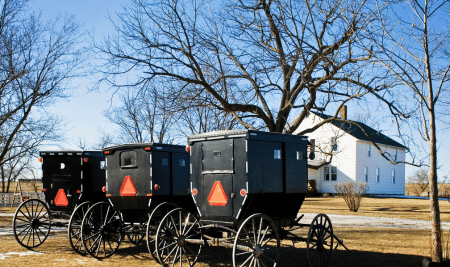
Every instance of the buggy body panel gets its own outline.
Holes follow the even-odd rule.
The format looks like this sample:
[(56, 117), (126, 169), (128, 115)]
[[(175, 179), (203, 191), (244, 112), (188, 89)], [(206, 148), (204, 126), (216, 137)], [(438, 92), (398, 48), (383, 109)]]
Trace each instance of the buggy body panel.
[[(189, 187), (189, 155), (185, 150), (184, 146), (153, 143), (138, 143), (136, 144), (126, 144), (105, 148), (103, 151), (106, 157), (106, 196), (110, 201), (114, 208), (122, 213), (125, 221), (138, 222), (146, 222), (148, 219), (148, 213), (159, 204), (163, 202), (171, 202), (183, 207), (195, 209), (190, 196)], [(134, 189), (129, 183), (126, 179), (132, 181)]]
[(80, 151), (41, 151), (40, 156), (42, 159), (42, 182), (45, 199), (48, 204), (51, 211), (60, 211), (64, 213), (71, 213), (75, 207), (83, 202), (88, 201), (97, 202), (105, 200), (105, 195), (102, 191), (102, 188), (105, 184), (105, 171), (103, 167), (104, 157), (101, 151), (91, 150), (93, 151)]
[(273, 218), (284, 218), (295, 219), (307, 192), (307, 138), (302, 136), (246, 130), (233, 130), (229, 131), (220, 131), (191, 136), (187, 139), (191, 150), (191, 181), (194, 200), (201, 215), (201, 220), (229, 224), (233, 224), (255, 213), (263, 213)]

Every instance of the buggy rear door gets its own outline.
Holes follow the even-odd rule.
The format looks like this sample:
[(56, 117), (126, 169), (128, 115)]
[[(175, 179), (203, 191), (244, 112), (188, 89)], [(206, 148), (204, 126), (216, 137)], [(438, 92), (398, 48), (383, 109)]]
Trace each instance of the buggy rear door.
[(233, 139), (221, 140), (209, 141), (202, 145), (202, 158), (203, 196), (203, 211), (210, 216), (231, 217), (233, 214), (233, 202), (231, 199), (233, 188), (234, 159), (233, 148)]
[(77, 184), (80, 183), (81, 175), (81, 161), (79, 157), (48, 157), (43, 164), (43, 179), (50, 179), (50, 190), (48, 199), (51, 204), (63, 208), (70, 208), (76, 201), (76, 188), (78, 188)]

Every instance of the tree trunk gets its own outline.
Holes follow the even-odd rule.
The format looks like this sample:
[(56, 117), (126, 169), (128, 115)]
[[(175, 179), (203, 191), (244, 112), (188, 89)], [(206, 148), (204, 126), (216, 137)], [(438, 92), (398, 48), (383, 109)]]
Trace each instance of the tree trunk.
[[(426, 73), (428, 90), (428, 97), (427, 97), (429, 117), (429, 134), (428, 138), (430, 162), (429, 176), (430, 188), (430, 199), (431, 221), (432, 226), (431, 245), (431, 257), (433, 262), (439, 262), (443, 261), (440, 217), (439, 201), (438, 197), (439, 193), (438, 189), (437, 172), (436, 126), (435, 111), (435, 104), (433, 88), (433, 78), (431, 70), (431, 64), (429, 55), (428, 40), (428, 24), (427, 22), (428, 16), (424, 16), (424, 45)], [(427, 0), (425, 3), (425, 10), (429, 9)], [(425, 120), (423, 125), (427, 127)]]
[(430, 138), (429, 142), (430, 154), (430, 167), (429, 171), (430, 189), (430, 200), (432, 231), (432, 236), (431, 243), (432, 249), (431, 253), (433, 262), (442, 262), (442, 245), (441, 236), (440, 213), (438, 196), (439, 192), (438, 189), (437, 172), (436, 174), (437, 166), (436, 134), (435, 118), (434, 109), (434, 105), (431, 97), (430, 114), (429, 113), (430, 121)]

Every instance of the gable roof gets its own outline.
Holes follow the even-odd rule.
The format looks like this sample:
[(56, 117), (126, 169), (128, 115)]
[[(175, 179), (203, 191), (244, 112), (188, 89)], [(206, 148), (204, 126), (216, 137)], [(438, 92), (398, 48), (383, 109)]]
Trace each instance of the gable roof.
[[(347, 120), (353, 122), (351, 123), (344, 121), (333, 121), (335, 120), (329, 122), (339, 128), (343, 130), (352, 136), (360, 140), (371, 142), (368, 136), (364, 133), (364, 131), (369, 134), (375, 143), (396, 147), (404, 149), (409, 150), (407, 147), (401, 144), (378, 131), (368, 126), (363, 123), (349, 120)], [(326, 120), (331, 118), (334, 116), (325, 115), (327, 114), (318, 113), (310, 111), (310, 112), (319, 117)]]

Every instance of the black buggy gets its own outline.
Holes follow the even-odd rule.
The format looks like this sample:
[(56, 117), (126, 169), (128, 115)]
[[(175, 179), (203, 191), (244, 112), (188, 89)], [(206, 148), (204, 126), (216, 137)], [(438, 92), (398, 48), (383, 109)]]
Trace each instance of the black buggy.
[(39, 160), (42, 164), (42, 180), (43, 190), (45, 197), (45, 203), (37, 199), (29, 199), (22, 203), (16, 210), (13, 221), (13, 229), (15, 237), (19, 244), (29, 249), (37, 247), (45, 241), (49, 234), (52, 226), (61, 227), (68, 227), (68, 236), (71, 247), (77, 252), (83, 255), (86, 254), (81, 241), (81, 223), (84, 216), (91, 204), (106, 200), (105, 193), (101, 191), (105, 184), (104, 156), (101, 151), (93, 151), (41, 151)]
[[(334, 236), (330, 219), (324, 214), (317, 215), (310, 224), (302, 224), (297, 214), (307, 194), (307, 148), (308, 142), (306, 137), (248, 130), (233, 130), (212, 132), (188, 137), (191, 162), (191, 193), (197, 207), (198, 215), (182, 208), (172, 210), (163, 218), (156, 232), (156, 255), (163, 266), (194, 266), (203, 245), (220, 246), (232, 249), (233, 266), (277, 266), (279, 259), (280, 240), (287, 239), (294, 241), (302, 241), (307, 243), (308, 260), (311, 266), (325, 266), (333, 249)], [(297, 230), (304, 227), (309, 227), (308, 238), (300, 237)]]
[(146, 241), (149, 251), (155, 259), (154, 236), (160, 221), (167, 212), (178, 207), (196, 210), (189, 192), (189, 155), (183, 146), (160, 144), (155, 143), (149, 144), (127, 144), (106, 148), (102, 151), (106, 158), (106, 192), (107, 202), (102, 202), (92, 206), (87, 212), (82, 224), (82, 235), (83, 243), (91, 256), (99, 259), (112, 256), (126, 234), (133, 244), (139, 244), (146, 237)]

